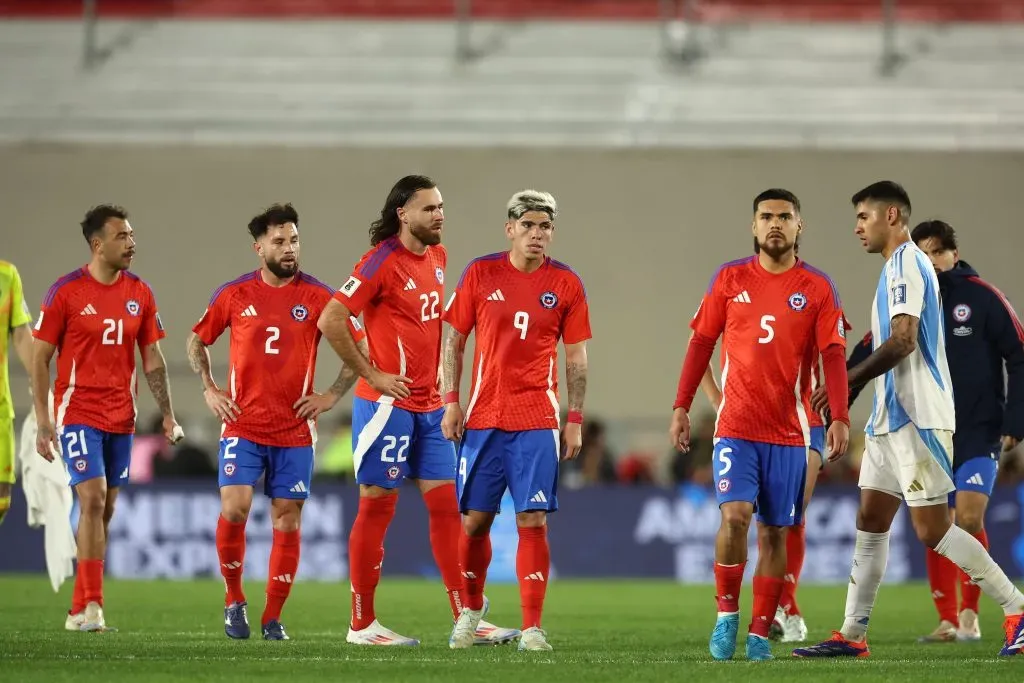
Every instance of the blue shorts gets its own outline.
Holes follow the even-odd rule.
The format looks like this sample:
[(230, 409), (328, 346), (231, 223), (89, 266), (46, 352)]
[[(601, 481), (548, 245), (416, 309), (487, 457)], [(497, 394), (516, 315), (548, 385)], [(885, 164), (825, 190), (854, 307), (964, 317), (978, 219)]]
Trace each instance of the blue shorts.
[(749, 502), (754, 504), (758, 521), (766, 525), (782, 527), (798, 525), (802, 520), (804, 491), (807, 463), (807, 448), (802, 446), (783, 446), (730, 438), (722, 438), (715, 443), (714, 462), (716, 493), (719, 505), (729, 502)]
[(810, 427), (810, 439), (809, 450), (816, 452), (820, 458), (821, 462), (821, 469), (827, 464), (828, 455), (826, 452), (826, 429), (822, 426)]
[(516, 513), (531, 511), (557, 511), (557, 488), (560, 442), (558, 431), (545, 429), (510, 432), (497, 429), (479, 430), (466, 430), (459, 451), (458, 477), (456, 481), (457, 495), (461, 511), (500, 512), (500, 503), (507, 486), (511, 494)]
[(979, 492), (991, 498), (997, 476), (998, 466), (998, 460), (988, 455), (971, 458), (963, 462), (954, 472), (955, 491), (949, 493), (948, 506), (955, 509), (955, 496), (957, 492), (962, 491)]
[(128, 481), (133, 440), (134, 434), (118, 434), (106, 432), (89, 426), (79, 425), (66, 425), (60, 430), (59, 439), (62, 455), (70, 476), (70, 485), (75, 486), (87, 480), (105, 476), (108, 488), (118, 487)]
[(356, 481), (362, 485), (372, 485), (390, 489), (398, 486), (404, 478), (423, 480), (454, 481), (456, 472), (456, 456), (455, 445), (443, 436), (440, 427), (444, 409), (423, 413), (416, 413), (395, 407), (389, 403), (380, 403), (356, 397), (353, 402), (352, 434)]
[(235, 485), (255, 486), (264, 473), (264, 494), (273, 499), (305, 500), (309, 497), (313, 468), (314, 450), (312, 446), (286, 447), (264, 446), (239, 437), (221, 438), (218, 456), (218, 483), (220, 487)]

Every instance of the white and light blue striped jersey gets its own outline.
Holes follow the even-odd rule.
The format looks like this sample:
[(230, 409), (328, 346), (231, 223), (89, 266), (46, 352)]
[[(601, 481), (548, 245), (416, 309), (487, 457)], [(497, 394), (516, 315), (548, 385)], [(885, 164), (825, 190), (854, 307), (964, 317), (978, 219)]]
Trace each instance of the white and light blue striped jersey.
[(891, 319), (897, 315), (906, 314), (919, 319), (916, 349), (894, 368), (874, 380), (874, 402), (866, 433), (873, 436), (895, 431), (911, 422), (919, 429), (955, 430), (955, 416), (952, 385), (946, 357), (944, 319), (937, 276), (927, 256), (913, 242), (906, 242), (896, 249), (885, 264), (877, 286), (872, 311), (873, 346), (875, 350), (891, 337)]

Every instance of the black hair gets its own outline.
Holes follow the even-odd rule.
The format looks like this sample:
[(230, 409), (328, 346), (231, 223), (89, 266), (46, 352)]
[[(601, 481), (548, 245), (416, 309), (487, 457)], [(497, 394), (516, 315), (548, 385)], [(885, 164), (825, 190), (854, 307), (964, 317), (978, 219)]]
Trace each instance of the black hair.
[(92, 208), (86, 213), (84, 218), (80, 223), (84, 237), (88, 243), (101, 232), (108, 221), (113, 218), (124, 220), (128, 220), (128, 212), (121, 206), (109, 204), (102, 204)]
[(299, 219), (296, 209), (290, 203), (273, 205), (252, 219), (248, 225), (248, 231), (254, 240), (257, 240), (265, 235), (271, 226), (278, 226), (293, 223), (298, 227)]
[(436, 183), (428, 177), (423, 175), (407, 175), (395, 183), (388, 195), (385, 204), (380, 213), (380, 218), (374, 221), (369, 228), (370, 244), (375, 246), (385, 240), (398, 234), (400, 229), (400, 225), (397, 213), (398, 209), (405, 206), (417, 191), (436, 188)]
[(949, 224), (941, 220), (929, 220), (921, 223), (914, 227), (911, 233), (912, 240), (917, 243), (930, 238), (937, 238), (944, 251), (953, 251), (958, 249), (958, 244), (955, 229)]
[(754, 198), (752, 206), (752, 211), (756, 213), (761, 202), (775, 200), (779, 200), (786, 201), (792, 204), (796, 213), (800, 213), (801, 209), (800, 201), (795, 194), (787, 190), (779, 188), (771, 188), (760, 193)]
[(855, 206), (866, 201), (876, 201), (896, 205), (900, 210), (901, 217), (904, 222), (908, 222), (912, 209), (910, 199), (905, 189), (898, 183), (886, 180), (873, 183), (854, 194), (851, 199), (851, 203)]

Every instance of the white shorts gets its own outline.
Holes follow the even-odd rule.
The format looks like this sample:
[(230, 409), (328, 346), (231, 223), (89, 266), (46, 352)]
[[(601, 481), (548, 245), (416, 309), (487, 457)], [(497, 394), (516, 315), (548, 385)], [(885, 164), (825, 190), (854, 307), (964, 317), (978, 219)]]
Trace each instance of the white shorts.
[(948, 493), (955, 490), (952, 474), (952, 431), (940, 430), (918, 429), (912, 422), (895, 431), (880, 435), (866, 437), (865, 448), (860, 470), (859, 487), (863, 489), (875, 489), (905, 500), (909, 506), (928, 506), (947, 502)]

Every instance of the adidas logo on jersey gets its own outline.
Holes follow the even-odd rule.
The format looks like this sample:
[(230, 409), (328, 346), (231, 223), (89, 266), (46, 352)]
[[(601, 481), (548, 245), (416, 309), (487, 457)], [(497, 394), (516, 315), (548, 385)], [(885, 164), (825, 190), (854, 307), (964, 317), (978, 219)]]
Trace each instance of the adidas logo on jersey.
[(308, 490), (304, 482), (300, 481), (289, 490), (294, 493), (307, 493)]
[(93, 304), (89, 304), (81, 311), (80, 315), (84, 316), (97, 314), (97, 312), (92, 305)]
[(543, 491), (538, 491), (530, 500), (530, 502), (539, 503), (547, 503), (548, 501)]
[(739, 294), (731, 300), (738, 303), (751, 303), (751, 299), (749, 293), (745, 290)]
[(487, 301), (505, 301), (503, 294), (499, 288), (487, 297)]
[(416, 288), (416, 284), (410, 277), (404, 287), (405, 292), (406, 291), (415, 290)]
[(972, 485), (979, 486), (985, 486), (984, 482), (980, 474), (976, 473), (970, 477), (967, 481), (967, 483)]
[(252, 305), (248, 305), (243, 311), (240, 315), (243, 317), (253, 317), (257, 315), (256, 309)]

